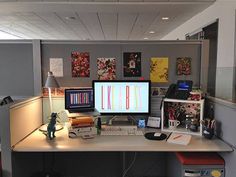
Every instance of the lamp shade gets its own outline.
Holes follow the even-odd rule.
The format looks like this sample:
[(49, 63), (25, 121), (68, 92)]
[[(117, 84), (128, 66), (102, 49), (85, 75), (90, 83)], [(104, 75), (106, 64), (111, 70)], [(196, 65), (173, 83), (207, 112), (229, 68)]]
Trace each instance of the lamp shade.
[(59, 85), (57, 81), (52, 72), (48, 72), (48, 75), (45, 85), (46, 88), (59, 88)]

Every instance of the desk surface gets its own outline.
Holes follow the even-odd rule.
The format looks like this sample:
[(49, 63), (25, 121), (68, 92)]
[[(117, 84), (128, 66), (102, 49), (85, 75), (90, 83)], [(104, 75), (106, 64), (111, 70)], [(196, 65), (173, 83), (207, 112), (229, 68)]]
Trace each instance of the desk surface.
[(13, 147), (13, 151), (20, 152), (64, 152), (87, 151), (125, 151), (160, 152), (173, 152), (177, 151), (188, 152), (228, 152), (232, 151), (232, 148), (220, 140), (218, 139), (208, 140), (204, 138), (196, 136), (192, 136), (190, 144), (186, 146), (184, 145), (179, 145), (168, 143), (164, 140), (165, 141), (158, 141), (148, 140), (143, 136), (97, 136), (91, 139), (74, 138), (72, 139), (68, 137), (68, 132), (66, 127), (63, 130), (56, 132), (56, 138), (52, 140), (48, 140), (44, 134), (38, 130), (35, 131), (27, 137)]

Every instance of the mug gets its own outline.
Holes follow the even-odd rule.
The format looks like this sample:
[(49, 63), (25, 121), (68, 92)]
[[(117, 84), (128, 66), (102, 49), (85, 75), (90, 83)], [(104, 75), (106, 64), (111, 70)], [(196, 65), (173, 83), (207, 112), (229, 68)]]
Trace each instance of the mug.
[(169, 120), (169, 128), (171, 129), (175, 129), (180, 123), (180, 121), (176, 120)]

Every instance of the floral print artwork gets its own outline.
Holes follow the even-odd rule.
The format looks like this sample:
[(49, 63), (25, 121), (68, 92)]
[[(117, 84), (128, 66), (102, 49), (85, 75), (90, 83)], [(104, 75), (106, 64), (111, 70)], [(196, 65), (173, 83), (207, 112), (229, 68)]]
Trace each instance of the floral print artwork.
[(178, 57), (176, 63), (177, 75), (190, 75), (191, 73), (191, 58), (189, 57)]
[(72, 77), (89, 77), (90, 75), (90, 57), (88, 52), (73, 52), (71, 53), (72, 63)]
[(125, 52), (127, 53), (123, 53), (123, 65), (124, 73), (124, 77), (140, 77), (141, 75), (141, 52)]
[(168, 82), (168, 58), (164, 57), (153, 57), (152, 59), (151, 57), (150, 70), (150, 76), (151, 82), (163, 83)]
[(97, 58), (97, 64), (98, 70), (97, 72), (99, 81), (100, 80), (112, 80), (116, 79), (116, 65), (115, 60), (116, 62), (115, 58)]

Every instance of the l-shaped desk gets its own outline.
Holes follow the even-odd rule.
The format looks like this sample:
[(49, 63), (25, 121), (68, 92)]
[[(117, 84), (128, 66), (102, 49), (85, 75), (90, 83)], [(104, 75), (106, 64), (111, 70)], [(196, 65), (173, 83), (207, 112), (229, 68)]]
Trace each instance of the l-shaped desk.
[(60, 131), (56, 132), (56, 138), (52, 140), (47, 139), (47, 137), (40, 131), (38, 129), (31, 134), (27, 137), (18, 143), (13, 147), (13, 151), (20, 152), (58, 152), (95, 151), (119, 151), (124, 152), (128, 151), (153, 152), (207, 152), (228, 152), (232, 151), (232, 148), (219, 139), (215, 138), (208, 140), (202, 137), (198, 136), (192, 136), (190, 144), (186, 145), (179, 145), (166, 142), (165, 140), (159, 141), (148, 140), (143, 136), (129, 135), (131, 136), (97, 136), (91, 139), (83, 139), (79, 137), (75, 138), (69, 138), (67, 128), (65, 128)]

